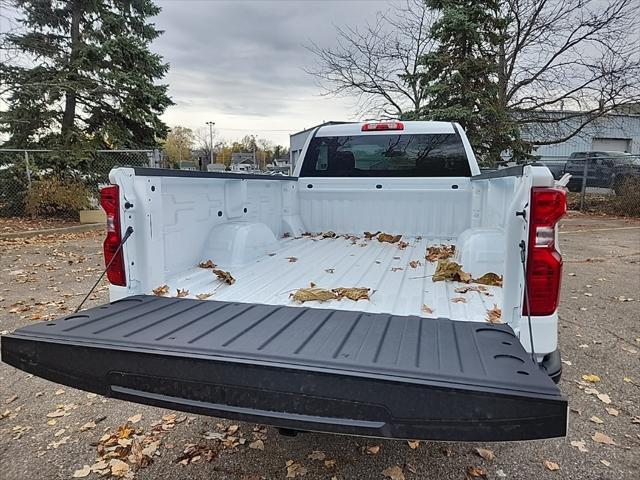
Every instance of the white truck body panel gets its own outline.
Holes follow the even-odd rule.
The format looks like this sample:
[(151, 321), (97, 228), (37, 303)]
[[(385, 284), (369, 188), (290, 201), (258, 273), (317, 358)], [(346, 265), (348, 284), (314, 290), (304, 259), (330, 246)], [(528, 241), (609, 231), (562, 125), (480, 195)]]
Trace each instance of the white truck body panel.
[[(322, 177), (292, 179), (226, 176), (138, 176), (132, 168), (117, 168), (110, 173), (111, 182), (120, 186), (121, 205), (128, 201), (134, 206), (121, 212), (122, 231), (132, 225), (134, 234), (124, 247), (127, 287), (111, 287), (111, 299), (147, 293), (166, 283), (175, 297), (178, 289), (188, 290), (190, 298), (209, 293), (212, 300), (296, 306), (289, 294), (312, 283), (322, 288), (365, 287), (372, 288), (371, 301), (334, 300), (322, 303), (314, 301), (312, 307), (430, 317), (444, 317), (461, 321), (485, 322), (487, 310), (495, 305), (502, 309), (502, 319), (512, 327), (527, 350), (531, 351), (526, 317), (522, 317), (523, 273), (518, 242), (529, 238), (527, 222), (515, 212), (527, 209), (532, 186), (553, 186), (553, 178), (547, 167), (525, 166), (521, 175), (475, 180), (468, 177), (411, 178), (393, 177), (340, 178)], [(443, 243), (456, 245), (455, 260), (476, 277), (491, 271), (504, 276), (504, 288), (488, 287), (488, 294), (454, 292), (463, 283), (431, 281), (436, 264), (425, 260), (426, 247)], [(531, 318), (537, 359), (557, 349), (557, 315)], [(405, 122), (405, 133), (454, 133), (454, 126), (447, 122)], [(363, 231), (401, 234), (408, 245), (404, 250), (393, 244), (363, 239)], [(361, 124), (325, 126), (314, 133), (318, 136), (360, 135)], [(197, 264), (210, 259), (235, 277), (235, 284), (227, 285)], [(354, 244), (346, 238), (325, 239), (301, 235), (305, 232), (325, 232), (330, 230), (339, 235), (349, 234), (361, 237)], [(481, 173), (466, 138), (459, 128), (473, 176)], [(463, 296), (467, 303), (453, 303), (451, 298)], [(415, 259), (421, 263), (414, 269), (408, 264)], [(301, 160), (293, 175), (300, 175)], [(434, 311), (425, 314), (423, 304)], [(390, 132), (369, 132), (374, 135)]]

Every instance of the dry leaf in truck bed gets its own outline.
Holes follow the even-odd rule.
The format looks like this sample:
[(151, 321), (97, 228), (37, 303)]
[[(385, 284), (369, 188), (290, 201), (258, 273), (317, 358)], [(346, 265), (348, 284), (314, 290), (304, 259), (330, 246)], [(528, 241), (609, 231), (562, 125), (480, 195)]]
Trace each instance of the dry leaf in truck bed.
[(384, 233), (380, 233), (377, 237), (378, 241), (380, 242), (395, 243), (399, 242), (402, 237), (402, 235), (395, 235)]
[(470, 292), (475, 292), (486, 295), (487, 296), (491, 296), (493, 295), (487, 292), (487, 288), (481, 285), (477, 286), (469, 285), (470, 286), (466, 286), (455, 288), (454, 292), (464, 294)]
[(198, 265), (201, 268), (205, 268), (203, 269), (212, 268), (210, 269), (216, 268), (217, 265), (214, 263), (209, 259), (208, 261), (202, 262)]
[(502, 313), (500, 308), (495, 304), (494, 304), (493, 308), (487, 310), (486, 317), (486, 321), (489, 323), (494, 324), (498, 324), (502, 323), (501, 319), (501, 315)]
[(454, 303), (467, 303), (467, 302), (466, 298), (462, 297), (454, 297), (450, 300)]
[(402, 250), (406, 248), (408, 245), (408, 243), (403, 241), (399, 241), (398, 244), (398, 248)]
[(334, 238), (336, 237), (336, 233), (332, 231), (326, 231), (328, 232), (324, 232), (321, 234), (322, 238)]
[(503, 277), (496, 274), (492, 272), (489, 272), (476, 279), (472, 279), (473, 284), (474, 283), (488, 285), (493, 286), (502, 287), (503, 283)]
[(467, 283), (471, 280), (471, 275), (462, 270), (462, 266), (455, 262), (447, 260), (439, 260), (435, 272), (432, 277), (432, 282), (443, 281), (457, 281)]
[(421, 308), (422, 312), (423, 312), (427, 314), (431, 314), (433, 313), (433, 309), (431, 309), (428, 305), (424, 304), (423, 304)]
[(290, 294), (290, 298), (297, 302), (302, 303), (309, 301), (318, 301), (323, 302), (325, 301), (337, 299), (338, 295), (332, 291), (327, 289), (316, 287), (311, 287), (309, 288), (301, 288)]
[(201, 293), (196, 295), (196, 298), (200, 300), (204, 300), (212, 296), (214, 294), (210, 293)]
[(177, 289), (177, 293), (176, 297), (178, 298), (182, 298), (188, 296), (189, 294), (189, 290), (183, 289)]
[(455, 254), (455, 245), (446, 245), (442, 244), (438, 246), (431, 246), (427, 248), (427, 252), (424, 258), (430, 262), (433, 262), (441, 260), (445, 260), (451, 257)]
[(332, 289), (332, 292), (336, 294), (339, 301), (340, 300), (345, 297), (355, 301), (361, 300), (369, 300), (369, 294), (370, 288), (357, 287), (347, 288), (341, 287), (339, 288)]
[(377, 236), (377, 235), (381, 233), (380, 231), (375, 231), (377, 232), (373, 233), (366, 231), (364, 234), (365, 239), (370, 240)]
[(153, 293), (158, 296), (163, 296), (169, 293), (169, 286), (165, 284), (154, 289), (153, 288)]
[(418, 260), (412, 260), (414, 261), (410, 261), (409, 264), (411, 267), (412, 268), (417, 268), (417, 267), (422, 265), (420, 261)]
[(219, 269), (213, 269), (213, 273), (221, 280), (225, 282), (230, 285), (233, 285), (235, 282), (235, 280), (230, 273)]

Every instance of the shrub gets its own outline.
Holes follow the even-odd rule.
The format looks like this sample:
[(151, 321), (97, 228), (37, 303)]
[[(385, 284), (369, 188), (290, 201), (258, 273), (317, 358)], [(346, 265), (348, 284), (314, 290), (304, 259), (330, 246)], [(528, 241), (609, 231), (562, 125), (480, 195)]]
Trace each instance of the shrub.
[(33, 182), (31, 189), (27, 192), (25, 209), (27, 213), (33, 217), (69, 217), (78, 218), (78, 211), (90, 207), (90, 193), (86, 186), (77, 181), (68, 179), (49, 178)]
[[(588, 193), (585, 195), (584, 212), (602, 214), (622, 216), (640, 217), (640, 177), (636, 176), (627, 178), (617, 189), (617, 193), (612, 192), (605, 194)], [(569, 210), (579, 210), (580, 200), (581, 193), (575, 193), (569, 192), (567, 198)]]
[(24, 211), (25, 199), (28, 188), (28, 183), (24, 169), (20, 166), (16, 164), (0, 165), (0, 216), (8, 216), (23, 215)]

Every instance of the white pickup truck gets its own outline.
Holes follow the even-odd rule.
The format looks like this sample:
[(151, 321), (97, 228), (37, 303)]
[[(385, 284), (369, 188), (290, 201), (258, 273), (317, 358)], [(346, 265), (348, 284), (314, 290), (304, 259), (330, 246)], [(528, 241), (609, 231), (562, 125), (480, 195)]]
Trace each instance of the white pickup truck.
[(545, 166), (525, 165), (481, 174), (465, 133), (453, 122), (390, 122), (326, 125), (312, 132), (292, 177), (118, 167), (109, 174), (113, 185), (102, 190), (102, 204), (108, 217), (105, 253), (112, 302), (49, 322), (29, 325), (2, 338), (2, 361), (64, 385), (122, 399), (191, 412), (273, 425), (285, 429), (429, 440), (497, 441), (538, 439), (567, 435), (567, 401), (555, 384), (562, 370), (557, 342), (557, 311), (562, 263), (558, 248), (556, 224), (566, 210), (565, 194)]

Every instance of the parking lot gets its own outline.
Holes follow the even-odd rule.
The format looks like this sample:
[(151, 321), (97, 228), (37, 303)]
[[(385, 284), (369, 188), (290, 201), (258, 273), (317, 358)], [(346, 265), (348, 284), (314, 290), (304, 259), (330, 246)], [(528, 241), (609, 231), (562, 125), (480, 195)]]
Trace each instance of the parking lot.
[[(560, 386), (570, 404), (569, 436), (565, 439), (503, 444), (407, 442), (305, 433), (295, 437), (281, 436), (276, 429), (174, 412), (101, 397), (51, 383), (0, 363), (0, 476), (4, 479), (39, 479), (96, 478), (113, 472), (125, 478), (152, 479), (233, 479), (252, 480), (277, 478), (334, 479), (462, 479), (466, 478), (515, 479), (636, 479), (640, 471), (640, 220), (572, 214), (562, 223), (561, 244), (565, 261), (559, 332), (564, 371)], [(73, 310), (102, 271), (101, 232), (92, 232), (0, 240), (0, 330), (6, 333), (28, 323), (61, 316)], [(136, 439), (151, 447), (148, 455), (125, 457), (116, 471), (99, 463), (108, 463), (109, 437), (128, 449)], [(107, 286), (103, 282), (90, 298), (89, 307), (107, 301)]]

